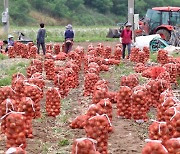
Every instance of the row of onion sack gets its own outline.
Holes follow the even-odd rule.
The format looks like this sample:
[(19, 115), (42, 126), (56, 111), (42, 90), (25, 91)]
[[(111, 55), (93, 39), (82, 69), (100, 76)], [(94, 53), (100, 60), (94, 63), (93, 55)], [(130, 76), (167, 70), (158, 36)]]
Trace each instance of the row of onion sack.
[[(33, 42), (29, 42), (28, 44), (24, 44), (20, 42), (15, 41), (14, 46), (9, 47), (8, 52), (8, 54), (9, 58), (13, 58), (18, 57), (30, 59), (28, 58), (34, 58), (38, 57), (37, 54), (37, 48), (34, 44)], [(64, 52), (65, 50), (65, 45), (63, 42), (62, 46), (58, 43), (57, 43), (53, 45), (51, 44), (46, 44), (46, 53), (55, 53), (53, 54), (58, 55), (61, 51)]]
[(154, 79), (158, 78), (160, 79), (164, 79), (171, 83), (173, 83), (177, 84), (177, 78), (180, 77), (180, 59), (178, 58), (174, 58), (170, 56), (169, 56), (167, 51), (163, 49), (162, 49), (158, 51), (157, 59), (158, 65), (154, 66), (146, 66), (146, 64), (142, 63), (137, 63), (134, 69), (138, 73), (142, 73), (142, 76), (145, 77)]
[[(46, 75), (46, 79), (54, 81), (55, 88), (48, 88), (46, 95), (46, 107), (47, 115), (52, 116), (57, 116), (60, 112), (60, 98), (68, 95), (69, 88), (76, 88), (78, 85), (78, 73), (81, 68), (81, 64), (83, 60), (83, 48), (78, 48), (75, 52), (71, 52), (68, 56), (69, 60), (63, 67), (55, 67), (54, 59), (47, 56), (44, 63), (38, 59), (33, 59), (30, 65), (27, 69), (27, 78), (23, 75), (19, 73), (12, 75), (12, 85), (10, 86), (1, 88), (0, 91), (2, 97), (0, 102), (1, 108), (0, 112), (2, 122), (1, 123), (1, 131), (7, 136), (6, 147), (11, 149), (11, 147), (19, 147), (12, 150), (20, 148), (25, 149), (26, 145), (26, 138), (33, 138), (32, 125), (32, 119), (37, 118), (41, 116), (40, 109), (40, 102), (43, 97), (43, 93), (45, 84), (42, 74), (43, 70), (45, 71)], [(92, 63), (86, 58), (86, 64), (87, 66), (86, 73), (91, 73), (91, 71), (96, 69), (96, 73), (100, 71), (99, 67), (96, 63)]]
[[(89, 119), (100, 116), (104, 116), (109, 118), (106, 119), (107, 123), (109, 122), (109, 126), (106, 126), (108, 132), (112, 131), (111, 123), (112, 117), (112, 103), (117, 103), (117, 115), (121, 117), (129, 119), (133, 119), (140, 123), (148, 120), (147, 114), (151, 107), (155, 107), (158, 111), (158, 117), (165, 117), (164, 112), (166, 104), (162, 105), (164, 101), (163, 96), (168, 91), (171, 95), (176, 105), (179, 101), (172, 95), (172, 91), (170, 89), (170, 85), (164, 80), (157, 79), (148, 81), (148, 83), (142, 86), (139, 86), (139, 81), (137, 75), (133, 75), (125, 76), (121, 78), (120, 84), (121, 86), (119, 92), (108, 92), (108, 83), (104, 80), (98, 80), (95, 84), (92, 94), (92, 99), (93, 105), (90, 106), (86, 114), (78, 116), (69, 126), (74, 129), (77, 128), (86, 130), (86, 138), (79, 139), (75, 140), (73, 146), (72, 153), (76, 153), (77, 151), (83, 154), (83, 149), (87, 148), (84, 144), (87, 142), (91, 143), (93, 149), (90, 149), (90, 151), (95, 149), (94, 146), (95, 144), (97, 146), (96, 150), (101, 153), (107, 153), (107, 144), (103, 144), (107, 142), (107, 138), (105, 141), (103, 140), (104, 136), (102, 132), (99, 132), (100, 128), (96, 128), (94, 125), (95, 121), (89, 124)], [(178, 126), (171, 124), (171, 127), (173, 127), (173, 132), (170, 133), (176, 134), (169, 137), (169, 139), (176, 138), (180, 137), (178, 134)], [(106, 127), (101, 126), (98, 122), (98, 127), (105, 128)], [(172, 113), (171, 118), (175, 115)], [(80, 144), (85, 146), (78, 146)], [(176, 150), (179, 148), (177, 147), (174, 149)], [(82, 147), (82, 153), (80, 151)], [(176, 121), (178, 123), (177, 118)], [(105, 142), (102, 144), (100, 143)], [(101, 137), (102, 134), (102, 139)], [(108, 139), (108, 134), (107, 137)]]

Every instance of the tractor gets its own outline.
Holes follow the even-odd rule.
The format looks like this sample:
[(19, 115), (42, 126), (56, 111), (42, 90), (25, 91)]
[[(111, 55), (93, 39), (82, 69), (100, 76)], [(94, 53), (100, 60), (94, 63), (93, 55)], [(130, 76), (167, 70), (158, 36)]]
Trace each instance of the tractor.
[[(148, 9), (145, 17), (139, 21), (139, 30), (135, 30), (135, 36), (146, 35), (156, 34), (160, 34), (161, 38), (167, 41), (169, 41), (169, 40), (171, 36), (171, 31), (175, 30), (174, 29), (174, 26), (176, 26), (180, 25), (180, 7), (155, 7), (151, 9)], [(109, 34), (106, 36), (115, 38), (119, 37), (120, 33), (122, 29), (122, 27), (120, 27), (118, 32), (119, 34), (117, 34), (117, 30), (110, 29)], [(113, 36), (112, 34), (113, 32)]]

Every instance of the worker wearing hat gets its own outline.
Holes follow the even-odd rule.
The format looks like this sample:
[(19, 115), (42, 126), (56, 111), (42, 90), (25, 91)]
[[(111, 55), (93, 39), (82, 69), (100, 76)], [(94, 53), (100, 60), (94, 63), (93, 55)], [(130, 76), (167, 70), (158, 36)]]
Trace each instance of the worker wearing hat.
[(132, 27), (132, 24), (128, 22), (126, 25), (126, 26), (121, 33), (120, 37), (122, 38), (122, 45), (123, 49), (122, 54), (122, 58), (125, 59), (125, 51), (127, 45), (128, 50), (128, 54), (127, 59), (129, 59), (130, 54), (131, 50), (132, 36), (132, 32), (130, 28)]
[(8, 46), (14, 46), (14, 39), (13, 41), (14, 36), (10, 35), (8, 35)]
[(69, 25), (65, 26), (66, 29), (64, 34), (65, 40), (65, 52), (67, 53), (71, 51), (73, 43), (74, 36), (74, 32), (71, 24), (67, 24)]

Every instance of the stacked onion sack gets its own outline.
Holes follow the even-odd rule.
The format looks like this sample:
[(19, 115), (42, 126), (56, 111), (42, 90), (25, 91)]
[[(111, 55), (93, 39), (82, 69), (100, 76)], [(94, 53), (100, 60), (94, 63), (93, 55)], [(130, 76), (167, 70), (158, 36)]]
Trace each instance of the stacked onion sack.
[(122, 55), (122, 50), (120, 46), (118, 45), (120, 44), (117, 44), (114, 52), (114, 56), (115, 60), (120, 60)]
[(29, 53), (29, 57), (32, 58), (36, 59), (34, 58), (36, 58), (37, 50), (38, 50), (36, 46), (32, 46), (30, 49)]
[(87, 120), (87, 125), (86, 123), (85, 129), (87, 137), (91, 138), (97, 141), (97, 151), (102, 154), (107, 154), (108, 152), (108, 130), (109, 132), (108, 128), (110, 124), (111, 126), (110, 121), (107, 115), (96, 115), (98, 116), (91, 117), (91, 118)]
[(153, 122), (149, 127), (149, 139), (156, 140), (161, 140), (163, 144), (170, 138), (170, 133), (168, 128), (166, 122), (162, 122), (154, 121)]
[(106, 46), (108, 47), (105, 47), (105, 49), (103, 53), (102, 52), (102, 56), (106, 59), (112, 58), (111, 57), (112, 50), (110, 46)]
[(77, 76), (75, 72), (75, 70), (74, 72), (72, 68), (66, 68), (64, 72), (65, 72), (66, 78), (66, 84), (67, 84), (69, 89), (72, 88), (76, 88), (77, 86), (77, 79), (78, 81)]
[[(68, 61), (66, 64), (66, 68), (70, 68), (69, 69), (70, 72), (72, 68), (73, 71), (71, 72), (70, 73), (74, 74), (72, 88), (76, 88), (79, 84), (79, 68), (75, 61), (71, 60), (72, 61)], [(68, 73), (68, 70), (64, 71), (67, 73)]]
[(78, 66), (80, 71), (81, 68), (81, 64), (82, 60), (81, 62), (81, 57), (76, 51), (72, 51), (68, 54), (68, 58), (74, 60)]
[(99, 43), (96, 48), (97, 54), (99, 56), (101, 56), (104, 51), (104, 45), (101, 43)]
[(67, 78), (65, 72), (64, 71), (60, 71), (60, 72), (56, 74), (54, 80), (54, 84), (59, 90), (61, 97), (63, 98), (68, 95), (69, 89), (66, 78)]
[(31, 138), (33, 138), (32, 124), (32, 120), (35, 115), (35, 109), (34, 105), (35, 105), (33, 100), (29, 97), (24, 97), (20, 99), (22, 100), (21, 101), (19, 105), (18, 106), (18, 111), (20, 112), (24, 112), (25, 114), (24, 113), (25, 129), (25, 133), (26, 137)]
[(158, 63), (163, 64), (163, 65), (167, 63), (168, 63), (169, 59), (168, 61), (168, 52), (166, 50), (162, 49), (158, 51), (157, 59)]
[(61, 44), (57, 43), (55, 44), (54, 45), (54, 52), (57, 56), (60, 52), (60, 45)]
[(148, 90), (147, 97), (148, 95), (147, 99), (148, 103), (148, 109), (149, 107), (153, 107), (157, 108), (160, 104), (160, 99), (159, 101), (161, 93), (168, 89), (169, 87), (168, 82), (167, 84), (166, 80), (156, 79), (158, 80), (151, 80), (147, 83), (146, 88)]
[(71, 122), (70, 127), (73, 129), (83, 129), (84, 128), (89, 117), (86, 115), (80, 115), (78, 116)]
[(40, 109), (41, 105), (40, 107), (40, 102), (43, 97), (43, 92), (41, 88), (36, 85), (31, 84), (27, 82), (25, 82), (24, 85), (24, 89), (23, 89), (25, 97), (29, 97), (33, 100), (34, 104), (35, 114), (35, 118), (39, 118), (41, 115)]
[(125, 76), (121, 77), (120, 85), (123, 86), (127, 86), (131, 88), (133, 88), (139, 84), (139, 82), (138, 78), (136, 74), (130, 74), (129, 76)]
[(163, 102), (161, 103), (163, 104), (159, 104), (158, 109), (157, 116), (159, 121), (165, 121), (165, 111), (170, 108), (177, 104), (179, 102), (172, 96), (168, 96), (170, 97), (165, 97)]
[(145, 141), (149, 142), (144, 146), (144, 147), (142, 151), (142, 154), (168, 154), (168, 151), (167, 150), (162, 143), (162, 141), (158, 140), (151, 140), (149, 139)]
[(136, 62), (141, 63), (145, 64), (147, 61), (146, 55), (144, 51), (139, 51), (138, 54), (138, 61)]
[(170, 75), (171, 80), (169, 81), (172, 83), (176, 83), (177, 85), (177, 69), (176, 64), (170, 63), (166, 64), (164, 66), (166, 70)]
[(47, 53), (51, 53), (52, 54), (53, 45), (50, 43), (48, 44), (46, 44), (46, 49)]
[(130, 60), (134, 62), (138, 62), (139, 57), (138, 59), (138, 57), (140, 49), (138, 48), (133, 48), (131, 49)]
[(148, 120), (147, 114), (148, 110), (147, 97), (146, 98), (147, 92), (147, 91), (145, 87), (138, 86), (133, 89), (132, 98), (132, 118), (137, 122), (139, 123), (140, 121), (140, 123)]
[(44, 63), (44, 67), (46, 72), (46, 79), (49, 80), (53, 80), (55, 75), (55, 65), (53, 60), (51, 59), (46, 59)]
[(57, 88), (49, 88), (47, 92), (46, 93), (46, 111), (48, 116), (56, 117), (57, 116), (60, 114), (60, 108), (61, 104), (60, 103), (60, 99), (61, 97), (59, 92)]
[(145, 58), (146, 60), (144, 61), (148, 61), (150, 57), (150, 51), (149, 47), (145, 47), (144, 46), (143, 51), (145, 54)]
[(8, 49), (8, 54), (9, 58), (15, 58), (16, 57), (16, 53), (14, 49), (14, 47), (10, 46)]
[(85, 74), (84, 89), (84, 96), (88, 96), (92, 94), (94, 90), (94, 86), (99, 79), (99, 76), (97, 74), (93, 73), (87, 73)]
[(28, 79), (29, 78), (34, 74), (38, 71), (37, 70), (35, 66), (31, 66), (31, 64), (29, 67), (27, 67), (26, 71), (27, 75)]
[(2, 118), (1, 121), (2, 119), (1, 124), (1, 132), (5, 134), (6, 132), (6, 117), (8, 116), (6, 116), (9, 112), (17, 110), (17, 102), (15, 100), (7, 98), (8, 99), (3, 100), (5, 101), (0, 102), (0, 117)]
[(28, 45), (23, 45), (22, 48), (21, 57), (23, 58), (27, 58), (28, 60), (29, 56), (29, 52)]
[(28, 82), (31, 84), (33, 84), (37, 86), (43, 91), (43, 90), (45, 86), (45, 82), (41, 73), (36, 73), (32, 75), (31, 78), (28, 79)]
[(117, 95), (117, 115), (121, 117), (128, 118), (126, 119), (131, 119), (132, 115), (132, 103), (131, 99), (132, 93), (131, 87), (130, 89), (128, 86), (121, 86), (119, 91)]
[(77, 46), (75, 50), (76, 53), (78, 53), (81, 59), (81, 63), (83, 61), (84, 57), (84, 48), (80, 46)]
[(24, 150), (20, 147), (12, 147), (8, 149), (5, 153), (6, 154), (12, 154), (13, 151), (13, 154), (26, 154), (26, 151)]
[(25, 123), (25, 119), (23, 113), (15, 112), (13, 112), (9, 114), (6, 118), (6, 138), (7, 136), (6, 147), (8, 148), (13, 147), (17, 147), (21, 146), (21, 148), (25, 149), (26, 147), (26, 140)]
[(103, 80), (98, 80), (98, 81), (95, 85), (94, 87), (93, 96), (92, 100), (94, 104), (97, 104), (101, 99), (108, 98), (108, 85), (107, 81)]
[(96, 151), (96, 147), (97, 141), (93, 139), (89, 138), (81, 138), (74, 140), (72, 149), (72, 153), (70, 154), (100, 154), (100, 153)]
[(180, 104), (177, 104), (179, 105), (170, 108), (165, 111), (165, 120), (167, 124), (167, 126), (170, 132), (170, 137), (173, 138), (178, 138), (180, 137), (180, 133), (179, 129), (180, 125), (179, 123), (180, 115)]
[(178, 154), (179, 153), (180, 145), (180, 138), (172, 138), (168, 140), (167, 140), (164, 145), (165, 145), (166, 148), (169, 154)]
[(15, 96), (14, 94), (13, 99), (17, 100), (17, 101), (21, 99), (21, 98), (25, 96), (24, 93), (24, 83), (26, 79), (26, 78), (23, 74), (19, 73), (15, 74), (13, 74), (12, 79), (12, 88), (13, 88), (15, 92)]
[(171, 84), (170, 83), (171, 79), (170, 74), (166, 71), (161, 73), (160, 73), (157, 78), (157, 79), (161, 79), (166, 81), (169, 86), (170, 89)]
[(134, 69), (136, 73), (141, 73), (147, 69), (143, 63), (137, 63)]
[(98, 64), (94, 62), (90, 62), (92, 63), (89, 63), (87, 72), (90, 73), (94, 73), (98, 75), (99, 75), (100, 71), (100, 68)]
[(34, 66), (35, 66), (35, 67), (37, 71), (37, 72), (42, 73), (43, 69), (43, 65), (42, 61), (41, 61), (37, 59), (33, 59), (31, 62), (31, 65)]

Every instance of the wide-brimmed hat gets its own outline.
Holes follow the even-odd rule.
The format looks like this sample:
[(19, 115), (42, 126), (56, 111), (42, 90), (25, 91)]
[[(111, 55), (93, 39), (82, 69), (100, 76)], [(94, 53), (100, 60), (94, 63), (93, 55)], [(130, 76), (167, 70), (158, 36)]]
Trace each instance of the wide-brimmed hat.
[(71, 24), (67, 24), (69, 25), (65, 26), (67, 29), (72, 29), (72, 25)]
[(11, 38), (15, 37), (12, 35), (8, 35), (8, 39)]
[(126, 25), (126, 27), (132, 27), (132, 24), (128, 22)]

